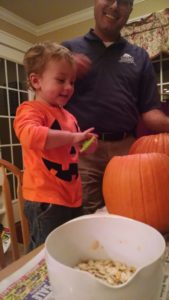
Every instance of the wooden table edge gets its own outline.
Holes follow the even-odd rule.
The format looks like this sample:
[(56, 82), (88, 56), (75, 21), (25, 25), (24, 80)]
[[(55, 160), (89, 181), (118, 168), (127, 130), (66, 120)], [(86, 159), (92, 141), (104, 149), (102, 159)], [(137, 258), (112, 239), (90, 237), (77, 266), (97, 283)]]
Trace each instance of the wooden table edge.
[(29, 253), (24, 255), (17, 260), (13, 262), (6, 267), (4, 269), (0, 270), (0, 281), (1, 281), (12, 274), (33, 258), (35, 256), (44, 248), (44, 244), (29, 252)]

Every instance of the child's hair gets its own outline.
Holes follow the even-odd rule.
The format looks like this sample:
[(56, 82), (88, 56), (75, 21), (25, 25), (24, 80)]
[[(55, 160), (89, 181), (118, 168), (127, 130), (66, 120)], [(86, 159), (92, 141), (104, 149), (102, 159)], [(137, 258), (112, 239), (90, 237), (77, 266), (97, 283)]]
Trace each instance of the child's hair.
[(33, 46), (25, 53), (23, 62), (26, 73), (27, 78), (27, 82), (28, 88), (32, 88), (34, 91), (34, 89), (29, 79), (29, 75), (32, 73), (40, 74), (41, 75), (45, 69), (47, 63), (52, 59), (54, 59), (59, 60), (64, 59), (73, 67), (75, 66), (75, 62), (72, 54), (70, 50), (69, 50), (65, 47), (54, 42), (43, 42), (45, 43), (40, 43), (36, 44)]

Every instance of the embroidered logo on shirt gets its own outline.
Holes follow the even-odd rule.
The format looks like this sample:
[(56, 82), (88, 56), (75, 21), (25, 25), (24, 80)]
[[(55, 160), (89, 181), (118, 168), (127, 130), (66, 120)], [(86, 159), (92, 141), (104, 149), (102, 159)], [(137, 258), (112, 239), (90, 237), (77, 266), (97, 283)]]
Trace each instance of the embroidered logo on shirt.
[(120, 58), (119, 62), (121, 63), (134, 64), (135, 64), (134, 57), (133, 57), (129, 54), (128, 53), (124, 53)]

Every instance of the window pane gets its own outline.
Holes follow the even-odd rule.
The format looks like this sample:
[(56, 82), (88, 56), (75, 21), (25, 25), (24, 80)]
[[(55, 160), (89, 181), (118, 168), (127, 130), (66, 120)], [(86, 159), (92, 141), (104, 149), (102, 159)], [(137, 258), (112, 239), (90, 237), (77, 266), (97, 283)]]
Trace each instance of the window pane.
[(19, 104), (18, 101), (18, 92), (16, 91), (9, 90), (9, 100), (10, 110), (10, 114), (11, 116), (15, 116), (16, 112), (16, 110)]
[(15, 194), (14, 199), (17, 199), (17, 180), (16, 176), (12, 176), (14, 177), (14, 182), (15, 188), (14, 192)]
[(14, 200), (16, 198), (14, 194), (14, 184), (15, 184), (14, 180), (14, 176), (11, 174), (7, 176), (8, 178), (10, 187), (12, 200)]
[(166, 83), (164, 82), (169, 82), (169, 60), (163, 61), (163, 65), (162, 63), (163, 69), (163, 82)]
[(156, 57), (152, 59), (152, 62), (156, 61), (160, 61), (160, 55), (156, 56)]
[(26, 73), (25, 75), (25, 73), (23, 65), (18, 65), (19, 80), (19, 89), (22, 90), (27, 90)]
[(19, 143), (19, 141), (16, 136), (13, 126), (14, 119), (12, 118), (10, 119), (11, 123), (11, 127), (12, 137), (12, 143), (14, 144)]
[(8, 87), (14, 88), (17, 89), (17, 82), (16, 67), (16, 63), (9, 61), (7, 61), (7, 67), (8, 83)]
[(2, 86), (6, 86), (5, 70), (4, 60), (5, 59), (0, 58), (0, 85)]
[(20, 92), (20, 103), (21, 103), (28, 100), (28, 93), (24, 92), (26, 93), (22, 92)]
[(17, 146), (13, 146), (13, 153), (14, 159), (14, 163), (18, 168), (23, 169), (22, 156), (21, 146), (19, 145)]
[(7, 93), (6, 89), (0, 89), (0, 115), (4, 115), (6, 116), (8, 115), (7, 100)]
[(0, 143), (1, 145), (6, 144), (10, 144), (9, 126), (8, 118), (0, 118)]
[(165, 58), (169, 58), (169, 54), (165, 53), (162, 53), (162, 58), (164, 59)]
[(12, 162), (11, 153), (11, 147), (2, 147), (1, 150), (2, 159), (4, 159), (10, 162)]
[(165, 101), (169, 101), (169, 84), (165, 85), (163, 87), (163, 96), (162, 94), (163, 98), (162, 96), (164, 102)]
[(160, 81), (160, 63), (158, 62), (154, 63), (153, 64), (156, 75), (157, 83), (161, 82)]

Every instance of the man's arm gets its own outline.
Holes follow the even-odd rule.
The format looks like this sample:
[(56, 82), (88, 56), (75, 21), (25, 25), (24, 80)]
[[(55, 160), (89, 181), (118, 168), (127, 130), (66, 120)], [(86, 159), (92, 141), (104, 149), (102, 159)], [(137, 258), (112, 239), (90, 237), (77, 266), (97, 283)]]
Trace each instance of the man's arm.
[(149, 129), (153, 131), (160, 132), (169, 132), (169, 117), (162, 112), (162, 111), (158, 109), (155, 109), (151, 110), (142, 114), (142, 119), (144, 123), (147, 127)]

